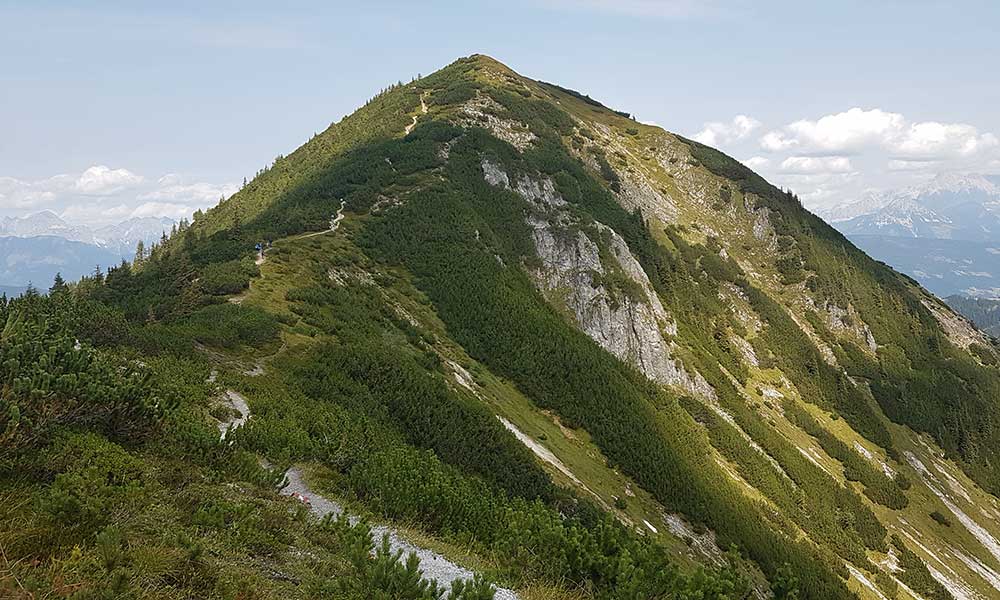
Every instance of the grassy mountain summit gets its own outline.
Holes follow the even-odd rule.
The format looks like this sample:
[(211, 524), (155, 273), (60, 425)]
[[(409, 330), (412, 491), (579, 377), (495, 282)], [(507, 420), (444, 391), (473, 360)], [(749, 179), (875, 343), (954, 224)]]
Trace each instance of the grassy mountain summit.
[[(373, 542), (361, 525), (309, 517), (335, 504), (482, 577), (451, 597), (491, 597), (490, 580), (518, 598), (959, 598), (996, 596), (1000, 582), (1000, 471), (991, 451), (1000, 441), (1000, 371), (993, 343), (911, 280), (870, 259), (786, 193), (718, 151), (632, 119), (580, 93), (523, 77), (488, 56), (473, 55), (410, 83), (394, 85), (275, 164), (143, 259), (51, 294), (4, 305), (3, 367), (18, 383), (4, 390), (0, 425), (11, 450), (0, 454), (1, 497), (34, 497), (33, 503), (4, 503), (1, 535), (13, 589), (73, 585), (85, 594), (233, 597), (252, 589), (256, 597), (436, 597), (432, 588), (388, 549), (367, 561)], [(114, 365), (133, 365), (136, 384), (96, 419), (82, 419), (78, 406), (101, 406), (100, 395), (72, 382), (113, 380), (112, 390), (133, 380)], [(315, 500), (305, 507), (276, 490), (302, 472)], [(21, 366), (35, 354), (52, 355), (54, 379)], [(76, 360), (71, 339), (78, 339), (93, 362)], [(219, 439), (212, 423), (239, 424)], [(17, 534), (42, 531), (41, 544)]]

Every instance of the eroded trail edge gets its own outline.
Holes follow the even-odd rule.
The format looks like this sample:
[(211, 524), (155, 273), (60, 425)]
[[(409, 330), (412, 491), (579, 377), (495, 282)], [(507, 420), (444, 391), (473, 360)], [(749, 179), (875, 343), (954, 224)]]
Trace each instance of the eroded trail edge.
[[(443, 588), (450, 589), (452, 582), (459, 580), (471, 580), (475, 573), (454, 563), (437, 553), (415, 545), (404, 539), (392, 528), (382, 525), (372, 525), (371, 530), (373, 539), (377, 541), (387, 537), (392, 552), (402, 551), (405, 557), (412, 553), (419, 557), (421, 570), (424, 578), (436, 580)], [(307, 499), (311, 513), (318, 519), (330, 515), (337, 517), (346, 513), (340, 504), (317, 493), (306, 482), (299, 467), (290, 467), (285, 474), (288, 484), (280, 491), (283, 495)], [(495, 600), (519, 600), (519, 596), (511, 590), (503, 588), (496, 588)], [(352, 525), (361, 520), (358, 516), (347, 515), (348, 520)]]

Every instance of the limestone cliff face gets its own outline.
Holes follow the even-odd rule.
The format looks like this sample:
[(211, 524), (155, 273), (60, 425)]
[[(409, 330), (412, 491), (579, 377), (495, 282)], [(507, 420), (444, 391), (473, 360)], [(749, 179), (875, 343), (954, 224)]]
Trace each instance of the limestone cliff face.
[[(676, 324), (663, 306), (641, 266), (631, 253), (625, 240), (609, 227), (595, 221), (589, 232), (565, 209), (566, 203), (548, 178), (519, 177), (512, 183), (508, 175), (496, 164), (484, 159), (482, 166), (485, 180), (492, 185), (514, 190), (534, 207), (525, 220), (531, 228), (540, 265), (529, 270), (536, 285), (549, 301), (566, 311), (579, 328), (610, 353), (635, 367), (653, 381), (682, 388), (696, 395), (714, 397), (714, 391), (700, 375), (688, 373), (677, 359), (672, 356), (675, 347), (670, 338), (677, 333)], [(623, 278), (628, 282), (629, 292), (605, 284), (610, 275)], [(601, 244), (590, 236), (600, 239), (605, 246), (603, 261)]]

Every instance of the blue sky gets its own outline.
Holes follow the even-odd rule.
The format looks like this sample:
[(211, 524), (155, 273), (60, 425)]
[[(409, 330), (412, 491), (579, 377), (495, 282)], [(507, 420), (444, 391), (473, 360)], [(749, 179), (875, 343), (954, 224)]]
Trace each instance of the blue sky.
[(213, 203), (258, 169), (348, 113), (387, 83), (435, 70), (461, 56), (482, 51), (525, 75), (575, 88), (669, 130), (710, 141), (816, 205), (848, 201), (868, 189), (900, 186), (949, 170), (1000, 172), (1000, 79), (996, 75), (1000, 47), (998, 2), (814, 2), (693, 0), (560, 0), (489, 2), (0, 2), (0, 216), (50, 209), (73, 220), (96, 223), (137, 215), (178, 214)]

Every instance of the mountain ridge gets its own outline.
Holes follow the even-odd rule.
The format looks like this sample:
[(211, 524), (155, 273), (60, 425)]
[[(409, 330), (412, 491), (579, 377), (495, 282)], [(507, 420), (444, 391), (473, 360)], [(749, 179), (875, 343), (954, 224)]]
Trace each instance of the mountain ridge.
[[(325, 494), (342, 496), (389, 522), (418, 524), (420, 535), (467, 548), (463, 556), (526, 599), (535, 589), (572, 598), (612, 597), (911, 598), (988, 597), (996, 592), (999, 475), (989, 456), (1000, 377), (993, 343), (915, 282), (870, 258), (798, 202), (722, 152), (633, 120), (577, 92), (525, 78), (488, 56), (473, 55), (407, 84), (393, 86), (274, 165), (137, 262), (82, 281), (68, 292), (89, 312), (73, 332), (81, 339), (139, 357), (200, 391), (166, 429), (181, 439), (231, 413), (210, 395), (240, 391), (252, 415), (220, 445), (205, 438), (197, 455), (226, 487), (227, 503), (274, 496), (257, 462), (312, 465)], [(256, 567), (231, 560), (232, 536), (253, 523), (214, 499), (200, 508), (198, 537), (217, 551), (200, 569), (222, 561), (250, 577)], [(305, 547), (297, 532), (295, 540), (256, 537), (251, 554), (298, 574), (302, 570), (283, 558)], [(274, 597), (309, 593), (256, 579)], [(376, 584), (362, 571), (336, 570), (336, 577)], [(245, 465), (235, 474), (212, 462), (216, 456)], [(185, 481), (164, 480), (163, 487), (187, 495)], [(115, 326), (96, 327), (93, 314)]]
[[(767, 289), (776, 290), (800, 284), (808, 277), (804, 256), (795, 249), (798, 244), (809, 240), (793, 232), (769, 234), (769, 229), (787, 218), (788, 211), (800, 211), (800, 204), (727, 157), (682, 138), (634, 122), (615, 112), (582, 99), (578, 95), (526, 80), (491, 59), (472, 56), (467, 62), (475, 74), (469, 83), (451, 83), (445, 89), (432, 93), (429, 99), (430, 118), (440, 117), (464, 127), (475, 126), (483, 127), (495, 137), (514, 147), (515, 151), (525, 155), (541, 140), (538, 129), (547, 128), (566, 136), (584, 114), (588, 118), (599, 114), (598, 121), (589, 123), (590, 132), (609, 152), (593, 152), (585, 134), (575, 138), (581, 148), (569, 146), (578, 158), (590, 161), (590, 167), (610, 189), (621, 205), (639, 213), (649, 222), (667, 224), (686, 209), (695, 214), (723, 213), (738, 222), (743, 218), (724, 206), (727, 186), (716, 183), (720, 200), (711, 203), (696, 199), (693, 209), (676, 202), (668, 181), (659, 189), (649, 183), (648, 172), (677, 170), (672, 180), (680, 178), (696, 189), (705, 190), (706, 180), (692, 171), (704, 165), (715, 176), (737, 181), (737, 186), (728, 188), (728, 196), (743, 194), (751, 222), (743, 221), (748, 235), (768, 253), (783, 247), (789, 256), (777, 262), (777, 274), (757, 281)], [(342, 197), (347, 201), (348, 213), (390, 211), (400, 202), (392, 196), (369, 195), (368, 190), (343, 188), (330, 176), (318, 187), (294, 190), (290, 195), (278, 200), (271, 209), (260, 207), (261, 213), (269, 221), (279, 216), (285, 207), (304, 207), (306, 194), (331, 194), (333, 198)], [(807, 338), (819, 348), (819, 353), (836, 362), (839, 357), (831, 348), (830, 332), (825, 328), (836, 326), (849, 338), (853, 336), (864, 344), (879, 346), (877, 341), (870, 343), (871, 333), (863, 321), (859, 326), (845, 325), (850, 319), (831, 316), (829, 326), (809, 323), (810, 313), (805, 312), (793, 320), (796, 327), (805, 329)], [(391, 108), (399, 121), (398, 131), (404, 131), (408, 116), (416, 113), (420, 104), (418, 94), (403, 87), (394, 98), (392, 90), (376, 100)], [(568, 111), (569, 119), (539, 105), (533, 106), (541, 123), (536, 127), (514, 118), (505, 118), (505, 111), (518, 112), (510, 106), (520, 106), (518, 98), (536, 98), (538, 94)], [(912, 280), (897, 278), (894, 286), (901, 295), (916, 293), (920, 307), (933, 307), (923, 317), (951, 325), (949, 310), (923, 292), (912, 288)], [(666, 141), (670, 150), (653, 164), (643, 160), (624, 140), (641, 136), (646, 131), (661, 141)], [(806, 216), (804, 226), (809, 236), (819, 231), (837, 245), (857, 251), (838, 234), (817, 220), (813, 221)], [(978, 352), (990, 353), (988, 343), (971, 332), (958, 333), (953, 327), (948, 332), (961, 347), (975, 346)], [(726, 243), (726, 239), (703, 220), (700, 232), (696, 221), (695, 230), (690, 235), (704, 243)], [(855, 310), (850, 303), (839, 305), (845, 299), (827, 300), (823, 311), (835, 316), (842, 310), (849, 313)], [(506, 87), (510, 96), (504, 96), (505, 104), (481, 92), (496, 83)], [(420, 143), (420, 114), (417, 115), (417, 125), (405, 139), (414, 138), (413, 144)], [(318, 229), (329, 216), (317, 212), (312, 218), (316, 224), (306, 228)], [(395, 178), (397, 161), (390, 153), (384, 160)], [(243, 205), (245, 199), (239, 193), (229, 200), (231, 209)], [(858, 426), (869, 417), (860, 416), (870, 409), (859, 406), (855, 410), (861, 410), (853, 422)], [(747, 259), (753, 261), (772, 261), (771, 256), (752, 253)], [(528, 191), (521, 195), (527, 199), (540, 197), (544, 207), (547, 191), (537, 197), (536, 192)], [(880, 425), (864, 435), (886, 438), (887, 433), (879, 433)], [(349, 192), (342, 196), (337, 192), (321, 192), (326, 185)], [(724, 256), (737, 250), (730, 245), (720, 249)], [(673, 246), (683, 245), (683, 238), (669, 237)], [(876, 271), (882, 268), (872, 262), (865, 265)], [(714, 386), (725, 386), (724, 380), (715, 378)], [(435, 75), (423, 84), (432, 87)], [(507, 176), (512, 188), (516, 177)], [(438, 94), (448, 102), (436, 102)], [(545, 184), (537, 180), (528, 187)], [(625, 131), (615, 132), (611, 127), (619, 127)], [(624, 164), (629, 168), (623, 169), (613, 163)], [(358, 117), (352, 114), (345, 122)], [(281, 233), (294, 233), (294, 228)], [(772, 313), (771, 318), (777, 318), (779, 313)], [(689, 350), (681, 349), (683, 357)]]
[(0, 221), (0, 236), (29, 238), (47, 235), (119, 251), (130, 248), (133, 250), (136, 243), (141, 240), (148, 245), (160, 241), (161, 237), (170, 233), (178, 221), (164, 217), (132, 217), (119, 223), (93, 228), (82, 225), (72, 225), (54, 212), (46, 210), (19, 217), (7, 217)]

